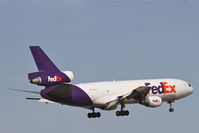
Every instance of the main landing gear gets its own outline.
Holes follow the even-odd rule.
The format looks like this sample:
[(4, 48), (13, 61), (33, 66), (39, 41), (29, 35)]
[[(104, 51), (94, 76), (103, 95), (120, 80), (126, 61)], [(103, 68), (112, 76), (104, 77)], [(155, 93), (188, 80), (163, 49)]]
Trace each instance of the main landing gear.
[(92, 108), (92, 113), (88, 113), (87, 117), (88, 115), (88, 118), (97, 118), (101, 117), (101, 113), (99, 112), (95, 112), (95, 108)]
[(174, 112), (174, 108), (172, 107), (173, 103), (174, 102), (169, 101), (168, 104), (170, 105), (169, 112)]
[(121, 110), (120, 111), (116, 111), (116, 116), (128, 116), (129, 115), (129, 111), (127, 110), (122, 110), (126, 107), (125, 106), (122, 102), (121, 105)]

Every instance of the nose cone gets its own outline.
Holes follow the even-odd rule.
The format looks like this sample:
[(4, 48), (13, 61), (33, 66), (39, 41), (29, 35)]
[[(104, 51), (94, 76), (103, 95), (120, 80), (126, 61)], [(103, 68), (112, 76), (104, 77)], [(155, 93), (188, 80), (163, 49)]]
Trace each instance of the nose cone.
[(178, 89), (176, 94), (177, 98), (178, 99), (186, 97), (192, 94), (194, 90), (194, 88), (190, 85), (192, 84), (190, 84), (185, 81), (181, 81), (180, 83), (179, 81), (178, 87), (179, 85), (179, 89)]
[(189, 95), (193, 93), (194, 89), (188, 82), (188, 88), (186, 90), (186, 95)]
[(188, 92), (189, 95), (193, 93), (194, 89), (193, 87), (189, 87)]

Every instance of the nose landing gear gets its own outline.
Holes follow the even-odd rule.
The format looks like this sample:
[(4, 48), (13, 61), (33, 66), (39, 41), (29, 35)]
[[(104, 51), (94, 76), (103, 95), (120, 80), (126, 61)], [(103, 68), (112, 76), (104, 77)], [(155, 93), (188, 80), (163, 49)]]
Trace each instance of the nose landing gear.
[(121, 105), (121, 110), (120, 111), (116, 111), (116, 116), (128, 116), (129, 115), (129, 111), (127, 110), (122, 110), (126, 107), (125, 106), (122, 102)]
[(174, 112), (174, 108), (171, 106), (173, 106), (173, 102), (169, 101), (168, 104), (170, 105), (169, 112)]

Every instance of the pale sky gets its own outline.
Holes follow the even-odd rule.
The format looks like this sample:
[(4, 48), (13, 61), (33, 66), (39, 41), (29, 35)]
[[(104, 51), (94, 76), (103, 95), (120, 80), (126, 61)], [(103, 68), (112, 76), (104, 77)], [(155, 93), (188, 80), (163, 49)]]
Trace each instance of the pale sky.
[[(37, 132), (54, 133), (75, 133), (79, 132), (86, 133), (117, 133), (126, 132), (134, 133), (159, 132), (163, 133), (174, 132), (183, 133), (199, 131), (199, 108), (198, 104), (199, 72), (199, 8), (199, 2), (196, 1), (166, 0), (66, 0), (0, 0), (0, 58), (1, 62), (0, 79), (1, 86), (0, 93), (0, 133), (33, 133)], [(130, 116), (126, 117), (115, 117), (115, 111), (105, 111), (99, 110), (102, 114), (101, 119), (88, 119), (87, 114), (90, 110), (55, 104), (46, 104), (23, 100), (27, 96), (36, 96), (31, 94), (12, 92), (6, 88), (13, 88), (33, 90), (39, 91), (43, 88), (29, 83), (26, 75), (37, 70), (29, 49), (29, 45), (39, 45), (49, 56), (60, 69), (65, 70), (71, 70), (75, 73), (76, 79), (72, 83), (88, 82), (110, 80), (126, 80), (156, 78), (177, 78), (185, 80), (192, 84), (195, 89), (195, 93), (184, 99), (174, 102), (175, 112), (170, 114), (168, 110), (169, 105), (165, 103), (161, 107), (152, 109), (139, 105), (129, 105), (125, 108), (130, 111)]]

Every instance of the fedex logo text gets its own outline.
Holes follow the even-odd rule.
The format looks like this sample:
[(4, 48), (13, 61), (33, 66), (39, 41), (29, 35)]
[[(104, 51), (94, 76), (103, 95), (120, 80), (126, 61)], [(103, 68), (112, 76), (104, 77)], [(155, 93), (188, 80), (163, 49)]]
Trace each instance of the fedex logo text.
[(151, 87), (151, 90), (153, 94), (158, 94), (156, 93), (160, 94), (165, 93), (165, 94), (176, 93), (176, 89), (175, 91), (176, 85), (170, 85), (166, 82), (160, 82), (160, 85), (158, 86), (151, 86), (151, 84), (149, 83), (145, 83), (145, 86)]
[(161, 100), (155, 99), (153, 99), (153, 102), (159, 103), (160, 101)]
[(62, 77), (56, 76), (52, 77), (48, 76), (48, 82), (58, 82), (62, 81)]

